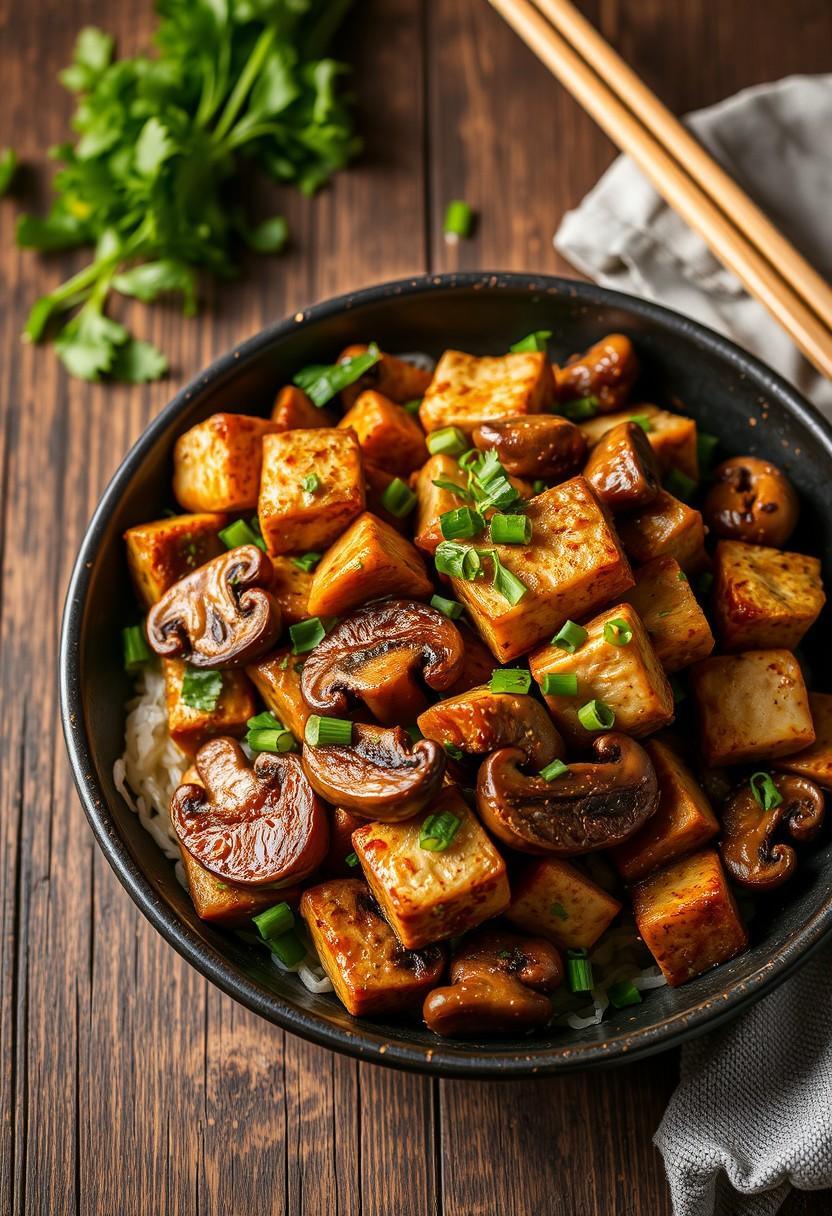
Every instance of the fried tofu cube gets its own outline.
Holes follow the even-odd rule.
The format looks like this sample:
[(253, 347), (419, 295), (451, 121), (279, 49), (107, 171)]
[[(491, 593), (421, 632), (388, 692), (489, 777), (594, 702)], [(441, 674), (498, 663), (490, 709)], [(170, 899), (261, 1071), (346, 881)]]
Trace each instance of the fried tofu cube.
[(816, 741), (807, 692), (799, 663), (790, 651), (775, 649), (750, 651), (737, 655), (712, 657), (690, 667), (691, 686), (699, 717), (701, 750), (706, 764), (715, 767), (775, 758), (799, 752)]
[(264, 437), (275, 431), (275, 424), (265, 419), (230, 413), (217, 413), (189, 430), (177, 439), (174, 450), (173, 490), (177, 500), (187, 511), (198, 512), (244, 511), (257, 506), (261, 470)]
[(336, 426), (337, 422), (335, 414), (328, 409), (316, 406), (302, 389), (294, 385), (285, 385), (278, 393), (271, 414), (271, 419), (277, 431), (284, 431), (298, 429), (317, 429)]
[(296, 907), (302, 892), (301, 886), (275, 888), (274, 886), (257, 887), (221, 880), (199, 862), (180, 842), (180, 850), (190, 895), (198, 916), (206, 921), (232, 928), (248, 926), (252, 917), (279, 902), (287, 902)]
[(644, 745), (656, 771), (660, 795), (659, 807), (642, 828), (630, 839), (610, 850), (610, 855), (621, 876), (629, 882), (639, 880), (656, 869), (702, 846), (715, 837), (719, 830), (719, 824), (706, 794), (682, 760), (667, 743), (656, 739), (648, 739)]
[(662, 490), (651, 504), (618, 521), (617, 528), (626, 553), (637, 563), (645, 563), (659, 556), (672, 556), (686, 573), (697, 573), (708, 563), (704, 545), (704, 526), (701, 513)]
[[(375, 389), (394, 402), (403, 405), (422, 397), (432, 378), (431, 372), (397, 356), (382, 352), (379, 361), (355, 383), (342, 390), (340, 396), (345, 409), (349, 409), (362, 392), (368, 389)], [(369, 348), (367, 344), (353, 344), (344, 349), (339, 356), (338, 362), (365, 354)]]
[(271, 555), (302, 551), (324, 551), (365, 508), (365, 493), (361, 454), (356, 435), (351, 430), (329, 429), (296, 430), (267, 436), (263, 445), (263, 465), (258, 508), (261, 531)]
[(775, 769), (805, 777), (828, 790), (832, 790), (832, 695), (814, 692), (809, 692), (809, 700), (816, 740), (807, 748), (774, 763)]
[(312, 572), (300, 569), (291, 558), (275, 556), (272, 560), (274, 575), (269, 590), (280, 606), (284, 625), (289, 626), (309, 617), (308, 603), (313, 579)]
[(720, 540), (714, 558), (714, 618), (723, 649), (731, 651), (771, 647), (795, 649), (821, 612), (826, 599), (822, 585), (820, 561), (816, 557), (730, 540)]
[(299, 743), (303, 740), (306, 722), (311, 712), (302, 697), (301, 684), (302, 658), (293, 655), (291, 647), (285, 647), (276, 651), (246, 668), (246, 673), (252, 682), (268, 708)]
[[(673, 692), (640, 618), (630, 604), (620, 604), (605, 611), (585, 625), (587, 640), (572, 654), (550, 644), (529, 655), (529, 666), (535, 680), (543, 687), (546, 675), (576, 674), (578, 678), (577, 696), (545, 695), (545, 700), (556, 723), (570, 743), (580, 746), (587, 746), (597, 732), (587, 731), (578, 718), (578, 710), (589, 701), (597, 699), (606, 703), (615, 713), (614, 729), (635, 737), (644, 736), (670, 723), (674, 716)], [(605, 626), (622, 620), (633, 634), (628, 645), (615, 645), (605, 639)]]
[(124, 534), (128, 565), (137, 594), (144, 607), (148, 608), (155, 604), (172, 585), (196, 568), (226, 550), (217, 533), (227, 525), (227, 515), (212, 513), (199, 513), (175, 516), (129, 528)]
[(423, 428), (428, 432), (450, 426), (458, 426), (468, 437), (479, 423), (543, 412), (551, 402), (553, 387), (549, 362), (545, 352), (513, 353), (496, 357), (480, 357), (449, 349), (441, 357), (423, 399), (419, 414)]
[(671, 986), (676, 987), (739, 954), (748, 947), (748, 936), (725, 876), (718, 854), (713, 850), (706, 850), (677, 861), (640, 882), (632, 890), (633, 907), (638, 931)]
[(352, 428), (357, 436), (365, 460), (398, 476), (405, 477), (424, 463), (428, 457), (424, 433), (413, 415), (375, 390), (367, 390), (362, 393), (337, 425), (341, 428)]
[[(401, 823), (368, 823), (352, 834), (353, 845), (368, 883), (390, 925), (403, 945), (412, 950), (462, 933), (503, 912), (509, 904), (509, 890), (505, 862), (455, 787), (444, 787), (431, 809)], [(419, 841), (421, 827), (428, 815), (450, 812), (460, 820), (460, 826), (446, 850), (432, 851), (422, 848)]]
[(187, 664), (178, 660), (162, 660), (165, 683), (165, 694), (169, 733), (173, 741), (187, 755), (194, 756), (201, 745), (215, 735), (228, 735), (240, 737), (245, 733), (247, 721), (256, 713), (254, 690), (245, 675), (241, 671), (227, 670), (222, 672), (222, 691), (213, 711), (192, 708), (182, 700), (182, 688)]
[(675, 468), (695, 481), (699, 481), (696, 422), (691, 418), (664, 410), (652, 404), (640, 403), (619, 412), (599, 415), (579, 425), (591, 449), (607, 431), (623, 422), (634, 418), (647, 420), (647, 437), (655, 454), (660, 471), (664, 475)]
[(429, 990), (437, 985), (444, 969), (445, 957), (441, 947), (431, 946), (419, 951), (404, 950), (382, 915), (365, 883), (355, 878), (341, 878), (327, 881), (306, 890), (301, 898), (300, 909), (321, 963), (342, 1003), (353, 1016), (368, 1016), (418, 1009)]
[[(527, 591), (514, 606), (492, 584), (490, 559), (486, 559), (486, 576), (470, 581), (458, 578), (451, 580), (456, 597), (465, 604), (475, 625), (499, 662), (516, 658), (555, 633), (568, 618), (579, 620), (633, 586), (633, 574), (608, 518), (585, 478), (578, 476), (530, 499), (527, 511), (534, 532), (528, 545), (493, 545), (503, 566), (523, 582)], [(462, 543), (474, 548), (482, 546), (482, 540)]]
[(390, 526), (370, 512), (364, 512), (328, 550), (315, 571), (309, 599), (309, 610), (312, 615), (342, 615), (368, 601), (393, 593), (404, 598), (425, 599), (432, 593), (432, 584), (426, 573), (423, 560), (413, 545)]
[(667, 673), (676, 672), (709, 655), (714, 648), (714, 640), (709, 623), (694, 593), (690, 583), (675, 558), (662, 555), (635, 569), (635, 585), (624, 597), (635, 609), (643, 622), (657, 655)]
[(465, 500), (450, 490), (434, 484), (438, 480), (454, 483), (465, 489), (466, 479), (456, 460), (447, 455), (439, 454), (430, 457), (421, 468), (416, 479), (415, 489), (417, 500), (414, 530), (414, 541), (418, 548), (433, 556), (438, 544), (443, 540), (439, 520), (441, 515), (462, 505)]
[(593, 881), (577, 866), (558, 858), (546, 858), (530, 862), (513, 882), (511, 903), (505, 915), (512, 924), (537, 936), (542, 936), (564, 949), (590, 949), (621, 911), (621, 903)]

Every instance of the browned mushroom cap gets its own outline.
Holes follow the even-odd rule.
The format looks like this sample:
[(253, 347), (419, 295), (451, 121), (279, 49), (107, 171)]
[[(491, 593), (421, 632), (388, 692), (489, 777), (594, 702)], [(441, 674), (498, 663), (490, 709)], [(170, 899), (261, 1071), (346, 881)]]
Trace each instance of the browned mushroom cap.
[(809, 841), (821, 828), (824, 814), (824, 795), (816, 785), (805, 778), (777, 775), (772, 779), (784, 801), (767, 811), (756, 801), (749, 784), (744, 785), (727, 800), (722, 813), (723, 834), (720, 843), (723, 861), (730, 876), (740, 885), (756, 890), (774, 889), (787, 881), (795, 871), (797, 860), (794, 848), (782, 841), (775, 843), (775, 835), (782, 829), (796, 841)]
[(478, 771), (477, 802), (482, 822), (501, 840), (519, 851), (570, 856), (616, 845), (631, 836), (656, 810), (659, 798), (657, 778), (649, 756), (639, 744), (623, 734), (608, 733), (593, 740), (597, 763), (572, 763), (565, 774), (549, 782), (538, 776), (527, 777), (519, 770), (525, 756), (517, 749), (504, 749), (489, 756)]
[(565, 754), (563, 741), (546, 709), (533, 697), (524, 694), (494, 693), (486, 685), (435, 704), (418, 717), (418, 726), (425, 737), (474, 755), (483, 755), (505, 747), (519, 747), (533, 767), (539, 769)]
[(171, 799), (171, 816), (176, 833), (186, 849), (205, 867), (224, 880), (257, 886), (305, 878), (320, 865), (328, 849), (328, 826), (325, 809), (311, 788), (296, 754), (259, 754), (252, 768), (237, 741), (219, 736), (203, 745), (195, 756), (201, 784), (181, 784)]
[(719, 537), (775, 547), (783, 546), (794, 531), (799, 515), (799, 503), (795, 490), (783, 472), (770, 462), (754, 457), (734, 457), (720, 464), (714, 472), (714, 482), (707, 495), (703, 508), (703, 516), (710, 529)]
[(639, 373), (638, 360), (630, 339), (623, 334), (609, 334), (581, 355), (575, 355), (563, 366), (553, 368), (557, 401), (563, 402), (588, 397), (596, 397), (598, 410), (603, 413), (611, 412), (621, 407), (626, 401)]
[(566, 419), (550, 415), (529, 415), (510, 419), (484, 422), (473, 430), (473, 441), (480, 450), (495, 449), (507, 473), (512, 475), (532, 479), (542, 479), (553, 482), (561, 481), (578, 471), (586, 455), (587, 442), (579, 427)]
[(315, 712), (338, 715), (346, 712), (358, 697), (363, 700), (372, 714), (384, 723), (413, 722), (428, 701), (415, 673), (418, 668), (426, 685), (438, 690), (449, 688), (462, 672), (464, 654), (463, 641), (455, 625), (441, 613), (427, 605), (412, 600), (395, 600), (366, 605), (342, 620), (310, 654), (303, 667), (301, 689), (305, 701)]
[(424, 1001), (423, 1016), (430, 1030), (446, 1036), (459, 1037), (482, 1033), (503, 1033), (518, 1032), (545, 1024), (551, 1015), (551, 1003), (542, 993), (553, 991), (563, 980), (563, 966), (557, 949), (547, 941), (498, 930), (487, 930), (467, 937), (451, 963), (451, 985), (433, 990)]
[(626, 511), (647, 505), (654, 500), (660, 488), (660, 476), (655, 454), (642, 427), (631, 421), (625, 421), (607, 431), (591, 451), (584, 470), (584, 475), (604, 503), (613, 511)]
[(315, 746), (304, 744), (303, 767), (313, 788), (328, 801), (368, 819), (393, 822), (409, 818), (425, 807), (436, 795), (442, 783), (446, 763), (444, 750), (434, 741), (421, 740), (414, 745), (405, 731), (398, 727), (387, 729), (370, 725), (354, 725), (352, 744)]
[(273, 579), (273, 566), (267, 555), (254, 545), (244, 545), (231, 550), (208, 562), (174, 584), (150, 611), (147, 621), (147, 635), (151, 648), (163, 658), (181, 658), (196, 667), (227, 668), (239, 667), (251, 662), (269, 649), (277, 639), (281, 628), (281, 612), (276, 600), (266, 589)]

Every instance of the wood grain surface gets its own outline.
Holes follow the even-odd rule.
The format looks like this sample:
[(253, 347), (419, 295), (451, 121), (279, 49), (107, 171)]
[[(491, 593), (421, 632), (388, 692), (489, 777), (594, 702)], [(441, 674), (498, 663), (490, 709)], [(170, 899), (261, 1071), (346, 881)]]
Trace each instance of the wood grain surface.
[[(634, 1067), (526, 1084), (439, 1082), (354, 1063), (282, 1033), (234, 1004), (190, 969), (140, 917), (94, 845), (71, 783), (59, 729), (55, 672), (59, 614), (74, 553), (99, 494), (128, 447), (185, 377), (261, 325), (332, 293), (424, 269), (482, 268), (563, 271), (550, 239), (563, 212), (577, 203), (615, 154), (608, 143), (482, 0), (359, 0), (342, 49), (352, 60), (366, 155), (315, 201), (277, 195), (292, 225), (293, 246), (285, 257), (257, 261), (233, 286), (208, 287), (201, 318), (187, 321), (168, 307), (124, 309), (137, 332), (163, 345), (174, 366), (170, 381), (139, 390), (68, 382), (50, 352), (23, 346), (18, 338), (28, 304), (79, 264), (75, 257), (42, 258), (14, 249), (15, 201), (0, 202), (0, 697), (0, 953), (0, 1214), (278, 1216), (562, 1216), (667, 1216), (671, 1207), (652, 1136), (676, 1077), (672, 1054)], [(596, 0), (584, 10), (677, 112), (712, 102), (745, 86), (790, 73), (832, 70), (832, 7), (824, 0)], [(116, 34), (124, 51), (143, 45), (151, 24), (151, 0), (0, 0), (0, 145), (12, 143), (28, 166), (19, 178), (18, 204), (38, 208), (48, 202), (48, 147), (65, 137), (70, 101), (55, 80), (81, 25), (97, 21)], [(481, 214), (474, 239), (450, 250), (440, 235), (444, 204), (465, 197)], [(790, 1199), (789, 1216), (829, 1212), (828, 1194)]]

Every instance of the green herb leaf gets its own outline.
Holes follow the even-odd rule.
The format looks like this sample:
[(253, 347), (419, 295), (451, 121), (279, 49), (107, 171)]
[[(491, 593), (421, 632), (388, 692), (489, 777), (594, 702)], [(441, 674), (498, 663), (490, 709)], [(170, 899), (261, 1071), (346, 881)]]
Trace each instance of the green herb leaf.
[(289, 236), (289, 230), (287, 220), (282, 216), (274, 216), (251, 227), (240, 227), (241, 234), (248, 247), (253, 251), (264, 254), (275, 254), (281, 251), (286, 244)]
[(180, 693), (181, 700), (187, 707), (210, 713), (214, 711), (222, 693), (223, 683), (222, 672), (214, 670), (203, 670), (190, 667), (186, 667)]
[(0, 150), (0, 196), (4, 195), (9, 189), (17, 169), (18, 163), (16, 152), (10, 147)]
[(341, 391), (355, 382), (380, 360), (381, 355), (377, 346), (371, 342), (367, 352), (346, 359), (334, 365), (311, 365), (303, 369), (293, 377), (293, 383), (304, 390), (316, 406), (320, 407), (326, 404)]

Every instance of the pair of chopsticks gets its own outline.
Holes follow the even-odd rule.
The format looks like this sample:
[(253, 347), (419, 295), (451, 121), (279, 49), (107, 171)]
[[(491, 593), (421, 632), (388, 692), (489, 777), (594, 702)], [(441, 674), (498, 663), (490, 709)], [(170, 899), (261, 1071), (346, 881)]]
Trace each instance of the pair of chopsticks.
[(489, 0), (515, 31), (621, 150), (631, 156), (665, 200), (705, 241), (713, 253), (767, 310), (820, 372), (832, 379), (832, 289), (582, 15), (566, 0)]

